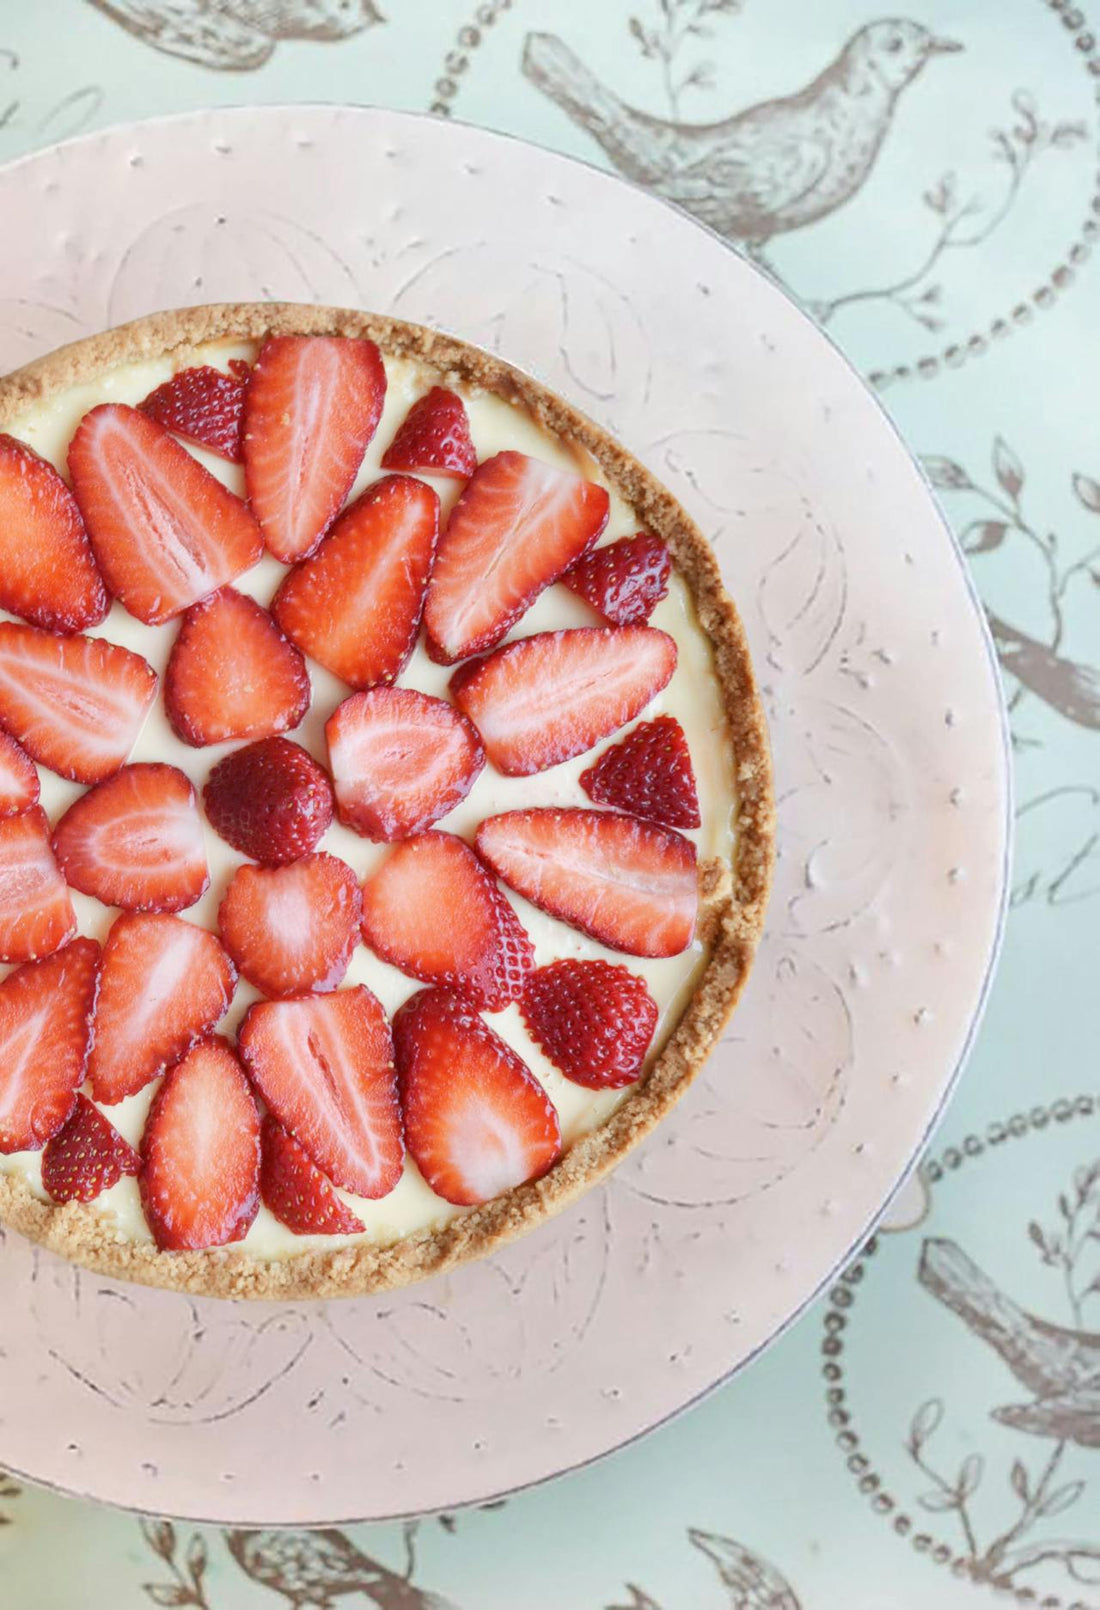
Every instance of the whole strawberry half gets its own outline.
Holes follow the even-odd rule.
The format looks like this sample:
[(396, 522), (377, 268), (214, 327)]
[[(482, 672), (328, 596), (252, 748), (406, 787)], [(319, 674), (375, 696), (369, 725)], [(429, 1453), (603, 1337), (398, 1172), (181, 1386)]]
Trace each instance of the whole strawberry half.
[(75, 499), (55, 467), (18, 439), (0, 432), (0, 607), (43, 629), (62, 632), (84, 630), (103, 621), (109, 606), (109, 599)]
[(657, 603), (667, 595), (671, 564), (670, 552), (661, 540), (647, 533), (639, 533), (595, 549), (578, 561), (562, 578), (564, 584), (581, 597), (611, 625), (645, 625)]
[(626, 968), (598, 959), (586, 960), (566, 958), (535, 970), (528, 979), (520, 1008), (530, 1034), (552, 1063), (570, 1080), (591, 1089), (617, 1088), (637, 1081), (658, 1022), (658, 1008), (645, 983)]
[(50, 954), (72, 937), (76, 929), (76, 918), (66, 881), (51, 847), (48, 818), (36, 805), (21, 814), (0, 819), (0, 961), (23, 962)]
[(465, 407), (460, 397), (448, 389), (437, 386), (414, 402), (381, 461), (382, 469), (443, 475), (465, 479), (472, 475), (477, 465), (477, 456), (471, 439), (469, 422)]
[(288, 865), (274, 867), (238, 866), (219, 908), (218, 920), (222, 940), (244, 977), (265, 995), (276, 998), (335, 988), (342, 981), (359, 935), (361, 904), (358, 882), (352, 869), (336, 857), (322, 852), (308, 855)]
[(133, 911), (174, 912), (196, 903), (210, 882), (195, 789), (180, 769), (161, 763), (137, 763), (126, 766), (78, 798), (61, 817), (53, 833), (53, 850), (70, 886), (105, 903)]
[(40, 1149), (65, 1123), (73, 1110), (85, 1072), (100, 952), (97, 942), (80, 937), (50, 957), (22, 965), (0, 982), (0, 1154)]
[(281, 736), (258, 741), (227, 755), (211, 772), (203, 792), (207, 815), (216, 832), (234, 848), (262, 864), (275, 865), (290, 862), (312, 850), (332, 822), (333, 794), (327, 774), (302, 747)]
[(313, 1235), (355, 1234), (364, 1231), (364, 1225), (340, 1197), (331, 1182), (311, 1160), (304, 1148), (268, 1113), (262, 1123), (260, 1190), (262, 1202), (276, 1218), (296, 1234)]
[(609, 747), (579, 779), (582, 788), (594, 802), (679, 829), (697, 829), (701, 822), (696, 784), (686, 737), (680, 724), (672, 716), (664, 715), (638, 725), (617, 744)]
[(233, 462), (240, 462), (242, 457), (241, 439), (244, 398), (250, 369), (242, 360), (231, 360), (228, 373), (211, 365), (192, 366), (178, 371), (167, 381), (152, 391), (139, 406), (143, 412), (174, 433)]
[(138, 1175), (141, 1165), (140, 1156), (86, 1097), (78, 1093), (74, 1110), (64, 1125), (46, 1144), (42, 1159), (42, 1183), (51, 1198), (58, 1202), (75, 1201), (88, 1202), (116, 1184), (123, 1175)]
[(298, 648), (288, 642), (268, 612), (251, 598), (227, 586), (191, 607), (184, 616), (165, 671), (165, 709), (172, 727), (183, 742), (196, 746), (275, 735), (298, 726), (310, 704), (311, 687), (304, 659)]

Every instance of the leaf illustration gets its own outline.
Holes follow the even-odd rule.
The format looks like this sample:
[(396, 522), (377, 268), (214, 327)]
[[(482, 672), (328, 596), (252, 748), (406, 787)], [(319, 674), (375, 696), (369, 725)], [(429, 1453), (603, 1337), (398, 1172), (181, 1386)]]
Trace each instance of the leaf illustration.
[(994, 443), (993, 456), (993, 467), (998, 481), (1003, 489), (1014, 502), (1017, 498), (1024, 484), (1025, 474), (1023, 466), (1019, 459), (1002, 437), (997, 436)]
[(958, 1499), (955, 1493), (947, 1491), (932, 1491), (918, 1497), (918, 1501), (923, 1508), (931, 1512), (938, 1513), (953, 1509), (958, 1506)]
[(928, 1438), (936, 1431), (943, 1417), (943, 1405), (941, 1400), (935, 1398), (926, 1401), (917, 1410), (911, 1423), (909, 1442), (912, 1449), (917, 1452)]
[(657, 53), (657, 43), (654, 37), (636, 16), (631, 16), (628, 21), (628, 27), (629, 31), (639, 45), (643, 55), (647, 59), (652, 59)]
[(968, 1456), (961, 1466), (956, 1486), (956, 1490), (961, 1500), (969, 1497), (978, 1487), (981, 1481), (984, 1470), (984, 1461), (981, 1455), (975, 1453)]
[(1026, 1469), (1020, 1460), (1016, 1459), (1013, 1463), (1010, 1478), (1012, 1489), (1025, 1504), (1029, 1502), (1030, 1490)]
[(1100, 513), (1100, 483), (1084, 474), (1076, 473), (1073, 477), (1072, 483), (1075, 494), (1084, 507), (1095, 513)]
[(194, 1599), (186, 1588), (172, 1584), (153, 1584), (147, 1583), (143, 1585), (145, 1591), (154, 1604), (161, 1606), (173, 1606), (177, 1607), (192, 1604)]
[(999, 547), (1004, 540), (1009, 528), (1004, 521), (974, 521), (965, 528), (960, 537), (961, 545), (967, 554), (976, 554), (991, 551)]
[(185, 1558), (188, 1571), (193, 1581), (197, 1584), (205, 1572), (208, 1562), (208, 1552), (206, 1544), (202, 1536), (198, 1533), (194, 1533), (188, 1545)]
[(142, 1531), (151, 1548), (164, 1559), (172, 1559), (176, 1546), (176, 1537), (175, 1530), (171, 1522), (166, 1520), (144, 1521), (140, 1524)]
[(1081, 1479), (1069, 1483), (1049, 1494), (1036, 1508), (1036, 1516), (1045, 1517), (1061, 1513), (1076, 1503), (1085, 1489), (1086, 1483)]
[(924, 469), (933, 487), (943, 490), (962, 490), (971, 489), (973, 484), (965, 470), (956, 462), (940, 455), (931, 455), (922, 459)]
[(1083, 122), (1075, 120), (1058, 122), (1053, 127), (1050, 137), (1052, 145), (1059, 148), (1069, 148), (1087, 137), (1087, 128)]

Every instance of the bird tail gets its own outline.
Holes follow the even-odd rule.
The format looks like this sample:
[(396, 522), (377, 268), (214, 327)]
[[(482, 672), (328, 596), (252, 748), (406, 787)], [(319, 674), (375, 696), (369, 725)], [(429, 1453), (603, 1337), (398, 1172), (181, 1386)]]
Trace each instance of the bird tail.
[(1086, 1447), (1100, 1447), (1100, 1387), (1085, 1385), (1061, 1394), (1039, 1399), (1031, 1404), (1006, 1406), (991, 1411), (994, 1419), (1017, 1430), (1058, 1440), (1070, 1440)]
[(618, 168), (640, 183), (651, 182), (660, 172), (658, 131), (652, 122), (609, 90), (562, 40), (551, 34), (532, 33), (526, 37), (521, 66), (526, 77), (599, 142)]

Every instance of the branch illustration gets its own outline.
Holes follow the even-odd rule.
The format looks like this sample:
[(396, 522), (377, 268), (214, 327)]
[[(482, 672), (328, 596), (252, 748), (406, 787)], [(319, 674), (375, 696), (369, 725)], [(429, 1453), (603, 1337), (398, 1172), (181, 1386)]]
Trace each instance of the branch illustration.
[(676, 62), (684, 47), (693, 41), (711, 37), (713, 19), (736, 14), (741, 8), (742, 0), (656, 0), (657, 19), (650, 24), (633, 14), (628, 20), (628, 30), (645, 59), (658, 65), (670, 114), (674, 119), (679, 117), (683, 95), (689, 90), (713, 88), (713, 64), (707, 61), (697, 62), (685, 71), (676, 73)]
[(173, 1578), (172, 1582), (143, 1584), (144, 1591), (155, 1605), (173, 1607), (190, 1607), (194, 1610), (211, 1610), (205, 1591), (204, 1580), (208, 1559), (206, 1543), (199, 1533), (192, 1533), (181, 1562), (177, 1560), (178, 1540), (174, 1526), (167, 1520), (153, 1521), (142, 1519), (140, 1525), (142, 1534), (150, 1548), (167, 1566)]

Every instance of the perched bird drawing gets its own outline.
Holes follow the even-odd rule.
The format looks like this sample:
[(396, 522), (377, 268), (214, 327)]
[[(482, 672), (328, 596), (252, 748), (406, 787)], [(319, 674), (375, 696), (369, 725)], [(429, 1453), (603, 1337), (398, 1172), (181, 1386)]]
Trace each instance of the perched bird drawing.
[(88, 0), (93, 5), (141, 41), (165, 53), (212, 69), (241, 71), (259, 68), (269, 59), (280, 40), (342, 41), (386, 19), (371, 0)]
[[(728, 1610), (801, 1610), (800, 1601), (784, 1578), (774, 1567), (734, 1539), (689, 1527), (688, 1540), (716, 1567), (721, 1583), (728, 1593)], [(608, 1610), (662, 1610), (661, 1606), (645, 1592), (633, 1584), (628, 1584), (629, 1603), (608, 1606)]]
[(410, 1548), (408, 1575), (400, 1575), (362, 1553), (342, 1530), (328, 1529), (315, 1531), (229, 1530), (225, 1535), (228, 1548), (244, 1572), (261, 1585), (281, 1594), (294, 1610), (335, 1610), (335, 1601), (341, 1596), (361, 1594), (380, 1610), (457, 1610), (450, 1600), (415, 1586), (410, 1579), (413, 1561)]
[(874, 21), (855, 32), (834, 60), (813, 81), (793, 95), (761, 102), (718, 122), (694, 124), (662, 120), (630, 106), (609, 90), (557, 36), (531, 33), (525, 40), (523, 74), (594, 138), (621, 173), (680, 206), (759, 257), (770, 240), (823, 218), (849, 200), (867, 180), (891, 125), (899, 96), (933, 57), (963, 48), (958, 42), (937, 37), (919, 23), (902, 19)]

